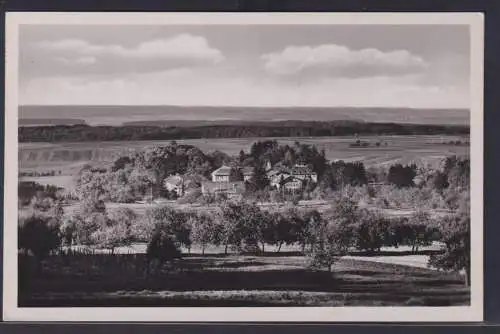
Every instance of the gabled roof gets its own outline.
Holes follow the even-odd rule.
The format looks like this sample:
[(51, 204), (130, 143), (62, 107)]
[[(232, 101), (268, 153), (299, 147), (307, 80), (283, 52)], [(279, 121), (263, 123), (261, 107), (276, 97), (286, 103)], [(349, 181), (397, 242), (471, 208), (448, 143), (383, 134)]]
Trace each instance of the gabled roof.
[(315, 174), (310, 167), (303, 165), (296, 165), (294, 166), (289, 168), (285, 167), (277, 168), (273, 169), (267, 173), (269, 175), (267, 176), (272, 176), (281, 174), (296, 175), (313, 175)]
[(221, 176), (229, 176), (231, 171), (231, 167), (224, 165), (212, 172), (212, 175)]

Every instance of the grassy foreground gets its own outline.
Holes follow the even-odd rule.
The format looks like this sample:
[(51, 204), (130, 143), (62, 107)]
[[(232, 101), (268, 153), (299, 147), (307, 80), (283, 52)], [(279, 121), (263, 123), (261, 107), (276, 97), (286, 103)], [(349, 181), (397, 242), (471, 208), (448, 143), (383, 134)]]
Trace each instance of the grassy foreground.
[(427, 269), (349, 259), (343, 259), (334, 265), (332, 273), (324, 271), (313, 271), (306, 268), (304, 256), (297, 253), (275, 254), (270, 253), (261, 256), (245, 255), (186, 255), (175, 270), (165, 268), (147, 276), (143, 254), (93, 255), (74, 255), (66, 259), (62, 256), (53, 256), (46, 261), (41, 274), (33, 275), (30, 259), (20, 255), (19, 307), (116, 306), (425, 306), (469, 305), (471, 292), (463, 284), (463, 279), (459, 275), (439, 272)]

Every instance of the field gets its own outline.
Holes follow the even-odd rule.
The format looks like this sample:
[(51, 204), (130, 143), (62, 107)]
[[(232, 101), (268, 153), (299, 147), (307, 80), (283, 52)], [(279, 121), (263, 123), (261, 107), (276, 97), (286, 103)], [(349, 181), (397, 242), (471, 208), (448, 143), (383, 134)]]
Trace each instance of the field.
[[(469, 289), (464, 287), (461, 275), (439, 272), (428, 269), (347, 258), (342, 259), (334, 265), (331, 274), (327, 271), (314, 271), (307, 268), (306, 258), (297, 253), (269, 253), (259, 256), (250, 255), (196, 254), (186, 254), (175, 270), (165, 270), (145, 276), (144, 254), (119, 254), (111, 256), (106, 254), (84, 255), (74, 255), (65, 261), (64, 256), (53, 256), (46, 261), (42, 276), (22, 275), (23, 279), (20, 284), (19, 306), (223, 306), (415, 306), (421, 305), (432, 306), (469, 305)], [(20, 256), (21, 270), (28, 270), (27, 259)]]
[[(448, 145), (442, 143), (461, 138), (448, 136), (377, 136), (356, 138), (352, 137), (276, 138), (280, 143), (292, 144), (296, 141), (316, 145), (319, 150), (324, 149), (328, 160), (363, 161), (366, 166), (386, 165), (399, 162), (405, 164), (413, 162), (435, 164), (447, 155), (464, 155), (469, 153), (469, 147)], [(158, 145), (165, 145), (169, 143), (164, 141), (123, 141), (119, 142), (86, 142), (53, 144), (49, 143), (19, 143), (19, 165), (21, 171), (28, 171), (61, 170), (62, 176), (75, 175), (82, 165), (90, 162), (105, 165), (110, 163), (120, 155), (130, 151), (139, 150), (147, 146)], [(265, 140), (271, 138), (253, 138), (231, 139), (223, 138), (206, 140), (202, 139), (181, 140), (177, 142), (193, 145), (206, 152), (218, 150), (231, 155), (237, 155), (241, 149), (248, 151), (252, 143), (258, 140)], [(50, 180), (59, 185), (65, 187), (71, 186), (71, 179), (67, 177)], [(372, 147), (349, 147), (357, 139), (371, 143)], [(380, 147), (373, 146), (377, 141), (382, 143)], [(44, 177), (39, 177), (39, 182), (44, 184)]]

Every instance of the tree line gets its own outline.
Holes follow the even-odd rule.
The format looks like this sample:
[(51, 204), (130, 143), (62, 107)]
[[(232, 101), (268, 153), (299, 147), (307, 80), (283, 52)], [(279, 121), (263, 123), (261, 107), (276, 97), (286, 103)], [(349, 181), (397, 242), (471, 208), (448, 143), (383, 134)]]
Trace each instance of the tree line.
[(245, 123), (238, 125), (214, 125), (181, 127), (177, 126), (164, 127), (158, 126), (92, 126), (86, 125), (24, 126), (19, 127), (19, 142), (61, 142), (94, 141), (147, 140), (165, 140), (211, 138), (238, 138), (261, 137), (309, 137), (361, 135), (469, 135), (469, 126), (453, 125), (405, 124), (391, 123), (373, 123), (349, 121), (310, 122), (306, 121), (286, 122), (288, 121), (259, 124)]

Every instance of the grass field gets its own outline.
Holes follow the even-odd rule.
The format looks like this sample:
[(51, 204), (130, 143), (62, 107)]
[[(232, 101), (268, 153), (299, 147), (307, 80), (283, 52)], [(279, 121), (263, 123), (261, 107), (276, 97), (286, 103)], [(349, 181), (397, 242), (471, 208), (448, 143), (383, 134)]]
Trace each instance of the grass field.
[[(188, 255), (181, 260), (177, 270), (165, 270), (149, 276), (145, 275), (143, 254), (102, 255), (74, 255), (66, 265), (62, 257), (52, 256), (45, 264), (42, 276), (21, 275), (25, 278), (20, 283), (19, 306), (216, 306), (392, 306), (415, 305), (440, 306), (469, 304), (469, 289), (464, 287), (462, 278), (456, 274), (451, 274), (420, 268), (350, 259), (342, 259), (334, 265), (332, 272), (308, 270), (305, 257), (295, 253), (274, 254), (269, 253), (262, 256), (209, 254), (202, 256), (198, 254)], [(20, 263), (26, 265), (26, 258), (20, 258)]]

